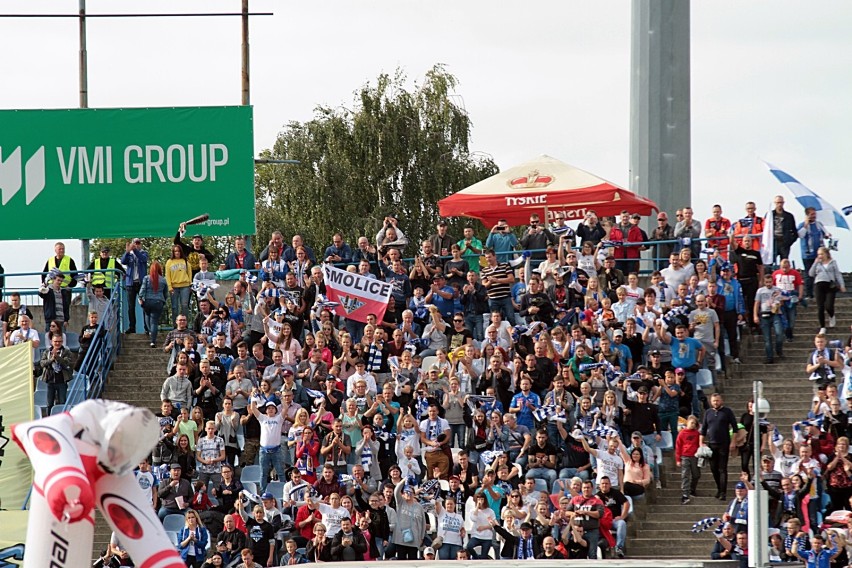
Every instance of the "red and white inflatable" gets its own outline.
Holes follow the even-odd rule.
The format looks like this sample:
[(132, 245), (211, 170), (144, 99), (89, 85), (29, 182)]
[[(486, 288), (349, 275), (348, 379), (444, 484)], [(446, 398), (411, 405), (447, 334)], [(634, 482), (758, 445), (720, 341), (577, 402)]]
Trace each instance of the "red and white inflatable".
[(43, 568), (48, 566), (79, 567), (90, 565), (93, 556), (94, 506), (101, 512), (138, 568), (184, 568), (184, 564), (150, 505), (148, 498), (136, 482), (132, 472), (141, 460), (151, 452), (159, 437), (158, 423), (151, 411), (108, 400), (88, 400), (72, 408), (69, 412), (11, 426), (13, 438), (30, 458), (34, 471), (34, 484), (31, 499), (24, 568)]

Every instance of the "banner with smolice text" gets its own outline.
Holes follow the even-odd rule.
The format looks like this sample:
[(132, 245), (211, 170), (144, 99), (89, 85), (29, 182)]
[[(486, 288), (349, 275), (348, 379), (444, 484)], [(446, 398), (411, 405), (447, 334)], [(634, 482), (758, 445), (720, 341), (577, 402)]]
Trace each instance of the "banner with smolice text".
[(378, 321), (382, 320), (392, 293), (393, 284), (336, 268), (329, 264), (324, 264), (323, 268), (328, 300), (339, 304), (334, 308), (337, 315), (360, 322), (366, 323), (368, 314), (375, 314)]

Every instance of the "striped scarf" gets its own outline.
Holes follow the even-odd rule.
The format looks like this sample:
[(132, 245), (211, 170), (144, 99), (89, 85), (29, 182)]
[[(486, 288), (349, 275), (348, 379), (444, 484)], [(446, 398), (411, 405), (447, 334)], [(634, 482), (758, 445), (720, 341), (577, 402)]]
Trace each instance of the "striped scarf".
[(374, 372), (378, 372), (381, 366), (382, 358), (382, 353), (380, 348), (374, 343), (369, 346), (368, 358), (366, 363), (366, 367), (368, 371)]

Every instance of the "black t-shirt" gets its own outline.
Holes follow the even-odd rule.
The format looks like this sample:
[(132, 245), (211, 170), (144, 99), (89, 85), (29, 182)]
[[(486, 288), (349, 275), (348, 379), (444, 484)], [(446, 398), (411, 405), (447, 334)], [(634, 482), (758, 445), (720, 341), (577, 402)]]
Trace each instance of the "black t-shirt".
[(610, 510), (614, 518), (620, 516), (622, 513), (623, 505), (628, 502), (626, 497), (618, 489), (611, 488), (609, 492), (605, 494), (599, 491), (597, 495), (604, 504), (604, 506)]
[(81, 350), (81, 355), (87, 351), (93, 340), (98, 327), (97, 325), (85, 325), (81, 330), (79, 339)]
[(460, 331), (456, 330), (452, 327), (448, 327), (446, 332), (447, 338), (448, 352), (453, 352), (458, 348), (466, 345), (468, 338), (472, 340), (474, 335), (466, 328)]
[(272, 358), (265, 356), (260, 360), (253, 356), (252, 357), (255, 362), (258, 374), (262, 377), (266, 368), (267, 367), (273, 364)]
[(741, 280), (745, 278), (755, 278), (759, 275), (758, 267), (763, 265), (762, 257), (760, 251), (756, 251), (752, 249), (747, 249), (739, 247), (734, 251), (739, 259), (737, 263), (738, 270), (737, 274), (737, 278)]
[(630, 351), (634, 365), (634, 369), (643, 359), (644, 347), (644, 343), (641, 335), (637, 333), (631, 336), (624, 335), (622, 342)]
[[(555, 456), (558, 454), (557, 449), (547, 441), (543, 447), (539, 446), (536, 440), (529, 448), (528, 454), (530, 457), (535, 456), (540, 460), (545, 460), (550, 456)], [(543, 466), (531, 466), (529, 467), (545, 467)], [(558, 462), (554, 463), (558, 466)]]
[(254, 553), (254, 557), (263, 560), (269, 558), (270, 548), (270, 540), (274, 539), (275, 534), (272, 525), (268, 522), (264, 520), (259, 523), (253, 518), (249, 518), (246, 522), (247, 533), (248, 537), (248, 544)]
[(587, 544), (584, 546), (577, 543), (570, 539), (565, 545), (568, 552), (568, 559), (587, 559), (588, 557), (588, 541), (586, 541)]
[(14, 309), (10, 306), (2, 317), (2, 321), (6, 324), (6, 331), (9, 332), (17, 330), (20, 326), (19, 322), (20, 320), (20, 315), (27, 315), (32, 320), (33, 316), (29, 309), (22, 305), (18, 310)]

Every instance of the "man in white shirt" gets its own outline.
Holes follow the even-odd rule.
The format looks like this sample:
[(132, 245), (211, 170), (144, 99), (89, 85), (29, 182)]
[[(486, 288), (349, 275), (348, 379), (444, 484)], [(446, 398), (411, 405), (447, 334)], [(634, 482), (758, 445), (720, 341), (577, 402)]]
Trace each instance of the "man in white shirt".
[(29, 317), (25, 315), (21, 315), (19, 318), (20, 327), (12, 332), (9, 336), (8, 345), (15, 345), (29, 341), (33, 349), (37, 349), (40, 344), (39, 336), (37, 331), (31, 327), (31, 321)]
[(436, 468), (440, 470), (440, 479), (448, 479), (450, 471), (450, 462), (443, 450), (443, 445), (449, 443), (451, 430), (448, 421), (439, 417), (439, 409), (437, 404), (430, 404), (428, 408), (428, 418), (420, 421), (420, 434), (421, 444), (425, 449), (425, 462), (427, 479), (432, 479)]
[(682, 267), (680, 256), (676, 253), (672, 253), (669, 258), (670, 266), (662, 270), (661, 274), (669, 288), (676, 290), (681, 283), (686, 283), (690, 273)]
[(355, 364), (356, 371), (347, 380), (346, 393), (349, 398), (356, 396), (355, 389), (355, 385), (359, 380), (363, 380), (367, 387), (367, 392), (370, 397), (375, 397), (377, 393), (377, 384), (374, 376), (370, 373), (366, 371), (366, 364), (364, 360), (359, 358)]
[(281, 437), (283, 418), (279, 412), (278, 406), (273, 402), (267, 402), (264, 407), (265, 415), (259, 412), (256, 401), (251, 401), (250, 410), (260, 424), (260, 463), (262, 471), (261, 480), (261, 492), (265, 491), (270, 472), (274, 468), (280, 480), (284, 477), (281, 452)]

